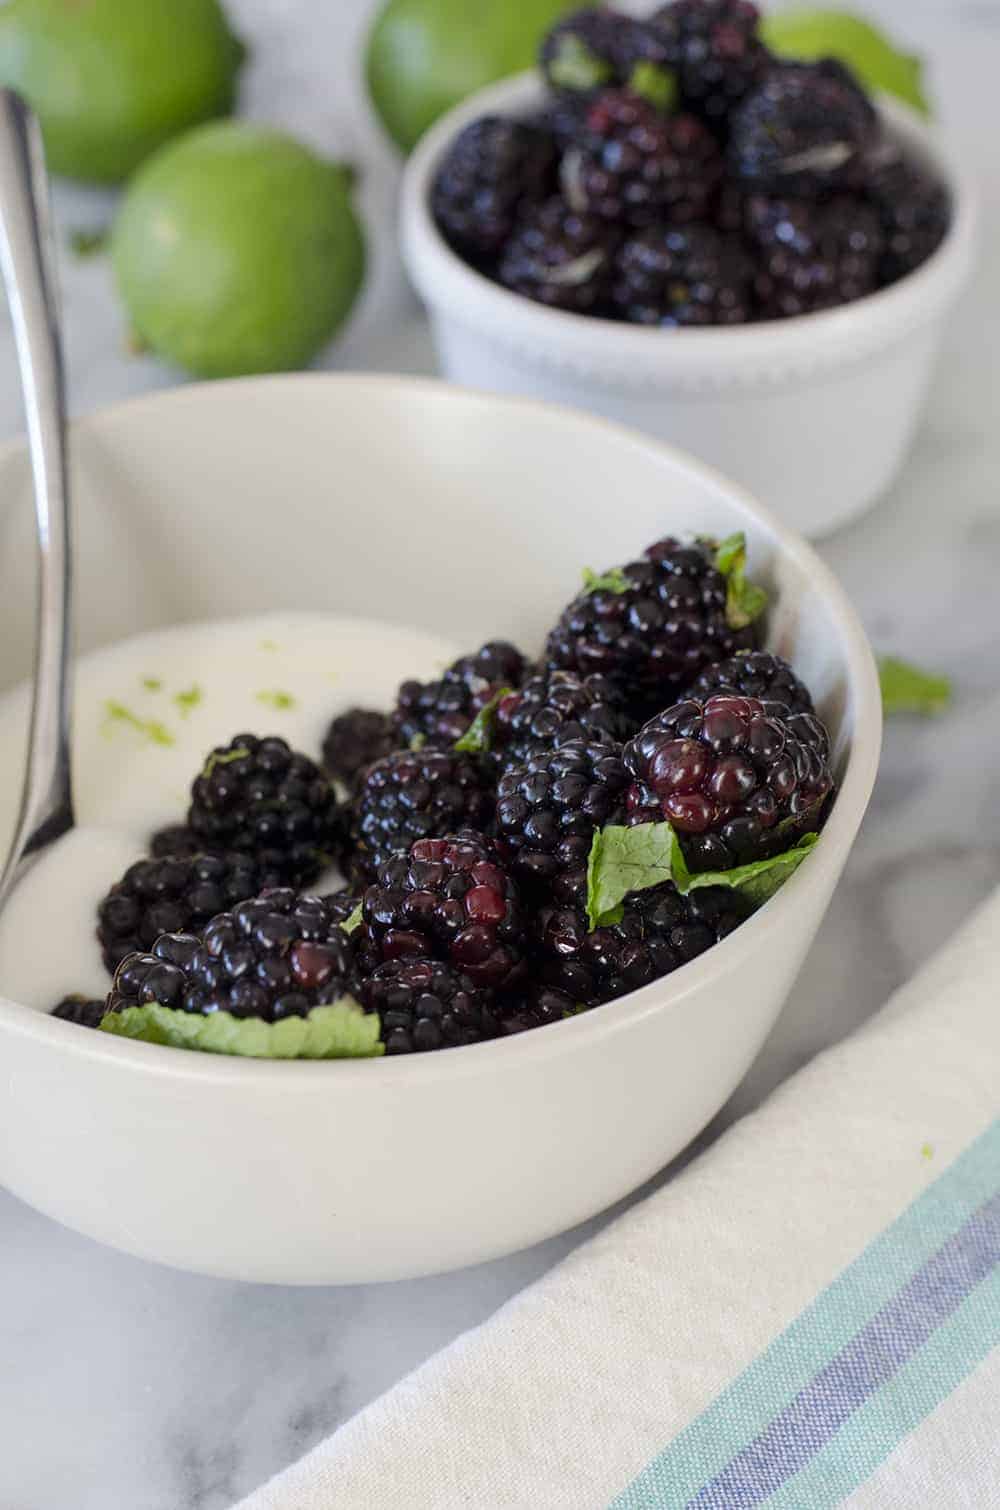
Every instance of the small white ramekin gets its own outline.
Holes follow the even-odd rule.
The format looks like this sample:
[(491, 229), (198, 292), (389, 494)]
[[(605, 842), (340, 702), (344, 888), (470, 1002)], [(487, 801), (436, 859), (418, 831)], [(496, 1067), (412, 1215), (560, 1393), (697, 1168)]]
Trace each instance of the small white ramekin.
[(429, 209), (429, 188), (444, 153), (460, 130), (483, 113), (530, 117), (543, 104), (543, 87), (537, 75), (529, 72), (478, 92), (447, 115), (425, 136), (408, 163), (403, 190), (402, 241), (407, 270), (429, 309), (443, 374), (463, 385), (548, 399), (590, 410), (684, 447), (749, 487), (794, 528), (819, 536), (870, 507), (896, 477), (915, 430), (946, 319), (971, 271), (975, 237), (975, 194), (967, 178), (933, 133), (890, 100), (881, 103), (894, 135), (940, 171), (952, 190), (952, 228), (940, 250), (917, 272), (885, 290), (830, 312), (736, 328), (669, 330), (634, 327), (550, 309), (501, 288), (462, 261), (439, 234)]

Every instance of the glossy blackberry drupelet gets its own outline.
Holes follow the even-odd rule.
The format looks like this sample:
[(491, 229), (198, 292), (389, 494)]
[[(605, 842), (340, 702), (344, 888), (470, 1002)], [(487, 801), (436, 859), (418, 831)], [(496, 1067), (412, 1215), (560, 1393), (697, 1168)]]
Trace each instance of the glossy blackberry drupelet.
[(335, 922), (344, 923), (348, 921), (361, 904), (362, 898), (359, 892), (353, 890), (348, 885), (335, 892), (326, 894), (321, 899), (325, 904), (331, 917)]
[(792, 713), (814, 713), (814, 706), (810, 692), (787, 661), (763, 650), (735, 656), (705, 668), (685, 691), (684, 697), (702, 702), (718, 694), (727, 694), (781, 704)]
[(352, 873), (367, 884), (374, 880), (379, 869), (395, 852), (408, 849), (417, 839), (438, 837), (463, 828), (482, 830), (492, 818), (492, 795), (484, 783), (478, 762), (472, 756), (448, 750), (425, 749), (417, 751), (396, 751), (371, 766), (365, 774), (352, 807), (350, 864)]
[(88, 998), (81, 994), (65, 996), (51, 1011), (52, 1016), (89, 1028), (98, 1028), (107, 1010), (106, 998), (96, 999)]
[(703, 667), (757, 643), (754, 625), (733, 629), (727, 620), (727, 582), (714, 563), (714, 545), (701, 540), (687, 545), (669, 537), (649, 547), (643, 558), (622, 567), (622, 592), (610, 586), (584, 589), (568, 606), (548, 638), (546, 653), (548, 666), (585, 676), (599, 672), (619, 684), (637, 718), (652, 704), (655, 711), (671, 703), (677, 690), (687, 684)]
[(619, 747), (636, 729), (626, 710), (623, 696), (617, 684), (605, 677), (596, 675), (582, 678), (568, 671), (543, 671), (527, 680), (522, 688), (503, 699), (497, 710), (493, 733), (494, 748), (501, 770), (524, 762), (574, 740), (585, 740)]
[(827, 732), (813, 714), (790, 715), (778, 704), (719, 694), (703, 703), (687, 699), (652, 719), (625, 748), (624, 760), (635, 780), (627, 795), (629, 824), (668, 820), (678, 834), (689, 866), (698, 871), (726, 869), (768, 857), (792, 846), (805, 834), (819, 829), (833, 784)]
[(355, 707), (335, 717), (332, 721), (323, 740), (323, 764), (329, 775), (340, 781), (350, 792), (356, 788), (361, 773), (370, 765), (397, 747), (389, 716), (381, 712)]
[(624, 904), (621, 922), (590, 931), (584, 910), (573, 907), (542, 908), (535, 921), (534, 946), (538, 968), (547, 984), (580, 1004), (591, 1006), (620, 997), (668, 974), (706, 951), (735, 929), (750, 912), (738, 893), (727, 887), (696, 889), (685, 899), (669, 881), (653, 889), (629, 895)]
[(515, 986), (523, 974), (525, 929), (518, 891), (493, 842), (476, 832), (461, 831), (443, 838), (421, 840), (383, 866), (376, 883), (364, 893), (364, 922), (383, 959), (429, 955), (446, 960), (480, 987), (500, 989)]
[(630, 780), (618, 745), (576, 740), (530, 758), (525, 764), (508, 766), (497, 787), (496, 818), (498, 841), (516, 879), (529, 897), (548, 896), (559, 880), (585, 870), (595, 830), (624, 816), (624, 795)]
[(590, 95), (598, 88), (627, 81), (633, 65), (642, 54), (638, 42), (639, 25), (630, 17), (620, 14), (608, 6), (598, 5), (576, 10), (557, 22), (544, 38), (539, 55), (539, 66), (549, 87), (559, 94)]
[(97, 933), (105, 966), (112, 975), (125, 955), (151, 948), (160, 934), (195, 932), (215, 915), (256, 894), (260, 889), (258, 870), (252, 858), (243, 854), (203, 855), (143, 859), (132, 865), (99, 904)]
[(950, 196), (945, 186), (934, 174), (903, 157), (897, 150), (891, 148), (877, 155), (870, 168), (865, 187), (866, 196), (879, 215), (884, 242), (879, 271), (879, 283), (887, 286), (916, 270), (934, 254), (948, 233), (951, 216)]
[(316, 878), (341, 846), (340, 817), (336, 796), (328, 778), (306, 755), (291, 750), (283, 738), (237, 734), (229, 746), (213, 749), (193, 786), (187, 824), (210, 850), (236, 851), (256, 860), (262, 885), (284, 884), (302, 887)]
[(877, 212), (858, 196), (838, 195), (820, 203), (753, 196), (747, 201), (747, 229), (758, 255), (755, 289), (760, 313), (765, 318), (779, 318), (802, 315), (846, 304), (877, 289), (884, 242)]
[(607, 300), (616, 249), (620, 241), (620, 233), (597, 215), (576, 210), (557, 195), (523, 214), (501, 257), (498, 269), (499, 281), (513, 291), (550, 307), (581, 314), (601, 314)]
[(640, 228), (659, 223), (682, 224), (705, 218), (723, 171), (723, 160), (713, 134), (691, 114), (666, 115), (645, 99), (628, 90), (606, 90), (596, 98), (587, 113), (585, 129), (576, 146), (563, 154), (561, 176), (564, 198), (576, 209), (600, 216), (620, 228), (628, 226)]
[(652, 227), (629, 238), (618, 253), (612, 295), (613, 309), (629, 322), (670, 327), (736, 325), (748, 322), (754, 316), (753, 267), (739, 236), (726, 236), (705, 223), (683, 227)]
[(478, 712), (502, 689), (519, 687), (528, 669), (528, 662), (516, 647), (506, 641), (490, 641), (472, 655), (462, 656), (448, 668), (439, 680), (423, 683), (410, 679), (401, 684), (392, 718), (393, 729), (398, 745), (409, 746), (414, 740), (434, 748), (450, 748), (466, 731)]
[(149, 845), (151, 854), (155, 857), (189, 857), (201, 854), (216, 852), (187, 825), (179, 824), (165, 827), (152, 835)]
[(448, 964), (432, 958), (402, 957), (380, 963), (362, 985), (360, 998), (366, 1010), (379, 1013), (382, 1037), (388, 1055), (410, 1054), (466, 1045), (497, 1037), (502, 1027), (492, 990), (476, 987), (470, 978)]
[(471, 123), (459, 134), (438, 172), (431, 194), (432, 211), (439, 227), (450, 244), (464, 256), (476, 260), (493, 258), (510, 235), (520, 206), (542, 198), (555, 186), (556, 154), (554, 139), (539, 126), (488, 115)]
[(717, 127), (724, 126), (732, 110), (760, 80), (769, 63), (769, 55), (758, 33), (759, 10), (747, 0), (675, 0), (653, 14), (647, 26), (662, 48), (666, 61), (676, 70), (683, 104)]
[(749, 95), (732, 118), (729, 158), (730, 171), (747, 185), (763, 192), (812, 198), (836, 189), (857, 186), (864, 157), (878, 135), (878, 115), (848, 69), (832, 60), (817, 63), (773, 67), (759, 87)]
[(360, 987), (353, 946), (326, 902), (285, 888), (268, 891), (214, 918), (199, 934), (175, 933), (162, 935), (149, 952), (131, 954), (118, 966), (108, 1006), (113, 1010), (155, 1002), (174, 1008), (204, 1014), (225, 1010), (239, 1017), (258, 1017), (268, 1021), (305, 1014), (315, 1006), (329, 1004), (346, 994), (357, 997)]

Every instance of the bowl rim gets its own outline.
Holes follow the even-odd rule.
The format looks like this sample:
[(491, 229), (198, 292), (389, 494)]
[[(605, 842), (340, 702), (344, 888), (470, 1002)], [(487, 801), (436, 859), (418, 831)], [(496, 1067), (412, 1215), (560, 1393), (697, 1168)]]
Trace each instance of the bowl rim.
[[(303, 388), (353, 388), (377, 401), (381, 394), (406, 401), (409, 394), (447, 405), (475, 404), (531, 413), (557, 428), (578, 426), (603, 433), (612, 445), (631, 447), (719, 492), (772, 539), (775, 555), (795, 562), (827, 601), (838, 632), (845, 681), (856, 711), (844, 775), (820, 843), (775, 897), (724, 940), (677, 971), (630, 994), (555, 1024), (441, 1054), (320, 1061), (255, 1059), (179, 1050), (91, 1031), (0, 995), (0, 1028), (84, 1059), (182, 1081), (249, 1085), (274, 1090), (296, 1083), (346, 1083), (347, 1077), (368, 1077), (369, 1083), (436, 1082), (443, 1076), (490, 1076), (606, 1040), (649, 1015), (670, 1010), (697, 991), (735, 976), (742, 960), (772, 935), (787, 928), (795, 902), (823, 889), (843, 866), (871, 796), (881, 753), (882, 703), (876, 662), (859, 617), (843, 587), (809, 543), (738, 484), (682, 450), (629, 427), (561, 404), (461, 387), (433, 378), (375, 373), (306, 372), (211, 381), (158, 390), (101, 407), (72, 421), (71, 433), (95, 433), (152, 410), (226, 402), (252, 390), (291, 404)], [(27, 450), (23, 437), (0, 443), (0, 467)]]
[(431, 305), (443, 304), (449, 319), (501, 330), (505, 340), (541, 348), (555, 343), (557, 350), (599, 360), (612, 353), (623, 366), (631, 359), (680, 372), (743, 365), (798, 363), (815, 357), (816, 342), (839, 350), (883, 344), (902, 329), (929, 323), (963, 283), (972, 264), (979, 216), (978, 191), (961, 162), (933, 128), (893, 96), (878, 95), (878, 107), (893, 128), (935, 164), (950, 190), (952, 205), (950, 228), (938, 249), (920, 268), (891, 285), (839, 307), (773, 321), (754, 321), (741, 326), (671, 328), (645, 327), (549, 308), (499, 285), (464, 261), (447, 243), (431, 215), (429, 189), (434, 172), (457, 134), (481, 114), (515, 115), (540, 104), (545, 91), (540, 73), (534, 68), (481, 89), (447, 112), (423, 135), (406, 163), (402, 185), (401, 241), (408, 272), (421, 295)]

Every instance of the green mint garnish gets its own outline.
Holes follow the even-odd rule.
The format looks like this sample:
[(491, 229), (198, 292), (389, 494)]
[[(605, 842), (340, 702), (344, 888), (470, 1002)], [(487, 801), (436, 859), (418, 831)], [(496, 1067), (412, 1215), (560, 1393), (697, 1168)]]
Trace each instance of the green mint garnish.
[(557, 88), (574, 91), (587, 92), (611, 80), (614, 71), (612, 65), (598, 56), (578, 37), (570, 33), (559, 38), (553, 56), (547, 65), (547, 72), (551, 81)]
[(343, 931), (349, 935), (356, 931), (362, 924), (363, 920), (363, 906), (360, 902), (342, 925)]
[(105, 733), (109, 736), (116, 724), (122, 724), (131, 728), (149, 742), (161, 746), (172, 746), (175, 742), (174, 737), (161, 721), (155, 720), (144, 720), (122, 703), (112, 700), (107, 700), (104, 705), (105, 717)]
[(727, 871), (690, 874), (676, 833), (669, 822), (660, 822), (627, 827), (610, 825), (595, 833), (589, 857), (587, 910), (590, 929), (621, 922), (625, 896), (672, 881), (682, 895), (706, 886), (725, 886), (739, 891), (754, 908), (764, 904), (791, 876), (818, 841), (818, 834), (807, 835), (794, 847), (777, 856)]
[(766, 609), (768, 600), (767, 592), (746, 580), (746, 542), (744, 532), (736, 532), (720, 543), (716, 549), (715, 566), (726, 579), (727, 589), (726, 620), (730, 628), (737, 630), (747, 627), (757, 619)]
[(161, 679), (155, 677), (147, 676), (141, 679), (142, 685), (144, 689), (150, 692), (157, 692), (162, 690), (163, 684)]
[(505, 687), (497, 692), (478, 713), (464, 734), (453, 746), (456, 752), (478, 754), (487, 752), (491, 749), (493, 725), (498, 707), (504, 698), (510, 695), (513, 689)]
[(630, 90), (648, 101), (664, 113), (671, 113), (677, 109), (680, 98), (678, 79), (674, 71), (648, 61), (642, 61), (634, 66), (629, 77), (628, 86)]
[(218, 766), (224, 766), (248, 757), (251, 752), (245, 747), (239, 746), (228, 750), (224, 749), (212, 751), (207, 758), (200, 775), (205, 779), (209, 778)]
[(74, 256), (80, 259), (85, 259), (107, 251), (109, 240), (109, 229), (99, 230), (77, 229), (70, 231), (68, 239), (70, 249)]
[(887, 656), (879, 659), (879, 670), (883, 707), (885, 715), (910, 714), (934, 716), (944, 712), (950, 704), (953, 691), (951, 682), (947, 678), (928, 673), (913, 665), (895, 657)]
[(585, 1013), (591, 1009), (585, 1004), (578, 1003), (563, 1010), (562, 1016), (564, 1020)]
[(807, 62), (833, 57), (849, 67), (868, 89), (896, 95), (926, 119), (933, 113), (924, 82), (924, 66), (922, 58), (899, 49), (886, 34), (862, 16), (839, 10), (793, 8), (778, 10), (763, 17), (760, 30), (765, 43), (776, 55)]
[(181, 717), (185, 717), (203, 701), (203, 693), (200, 687), (195, 685), (190, 688), (175, 694), (173, 700), (179, 710)]
[(409, 742), (409, 750), (414, 753), (418, 753), (427, 745), (427, 734), (418, 731), (411, 738)]
[(272, 1024), (260, 1019), (235, 1017), (224, 1010), (207, 1016), (153, 1003), (107, 1013), (99, 1026), (102, 1032), (162, 1045), (245, 1057), (283, 1059), (329, 1059), (376, 1057), (384, 1054), (384, 1045), (379, 1041), (380, 1021), (378, 1014), (364, 1012), (352, 998), (344, 997), (333, 1004), (315, 1007), (304, 1017), (290, 1016)]
[(257, 695), (257, 700), (277, 711), (286, 711), (296, 707), (296, 698), (286, 691), (275, 689), (273, 690), (262, 690)]
[(631, 585), (629, 579), (621, 568), (616, 567), (603, 574), (598, 574), (589, 568), (585, 568), (583, 574), (583, 593), (588, 594), (600, 591), (609, 591), (617, 595), (621, 595), (628, 591)]

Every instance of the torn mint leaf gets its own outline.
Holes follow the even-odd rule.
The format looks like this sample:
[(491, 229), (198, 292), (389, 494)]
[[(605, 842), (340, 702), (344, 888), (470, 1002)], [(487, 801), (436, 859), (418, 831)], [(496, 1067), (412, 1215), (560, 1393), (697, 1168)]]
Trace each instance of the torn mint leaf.
[(380, 1021), (378, 1014), (365, 1012), (352, 998), (344, 997), (335, 1003), (314, 1008), (304, 1017), (288, 1017), (271, 1024), (259, 1018), (238, 1018), (224, 1011), (205, 1016), (153, 1003), (107, 1013), (100, 1024), (100, 1030), (111, 1034), (162, 1045), (244, 1057), (284, 1059), (322, 1059), (376, 1057), (384, 1054), (384, 1045), (379, 1041)]
[(349, 935), (356, 931), (362, 924), (363, 920), (363, 905), (359, 903), (342, 925), (343, 931)]
[(498, 707), (505, 697), (511, 695), (513, 689), (506, 687), (499, 690), (484, 706), (476, 716), (465, 733), (453, 746), (455, 751), (475, 754), (486, 753), (491, 749), (493, 725)]
[(930, 118), (932, 111), (924, 79), (924, 63), (922, 58), (898, 48), (888, 35), (862, 16), (848, 11), (804, 8), (779, 9), (763, 17), (760, 30), (764, 41), (771, 51), (783, 58), (811, 62), (831, 57), (848, 66), (866, 88), (895, 95), (925, 118)]
[(664, 113), (670, 113), (677, 109), (680, 99), (679, 85), (676, 73), (671, 69), (660, 66), (645, 59), (636, 64), (632, 70), (628, 83), (629, 90), (650, 102), (656, 108)]
[(915, 714), (923, 716), (935, 716), (945, 711), (951, 703), (953, 691), (951, 682), (945, 677), (926, 672), (914, 665), (888, 655), (879, 659), (879, 673), (884, 713), (888, 716), (899, 714)]
[(715, 566), (726, 579), (727, 589), (726, 619), (730, 628), (738, 630), (746, 627), (755, 621), (766, 609), (768, 600), (767, 593), (761, 588), (746, 580), (746, 542), (744, 532), (736, 532), (716, 546)]
[(546, 71), (551, 83), (559, 89), (586, 93), (611, 80), (614, 71), (610, 63), (601, 58), (588, 47), (578, 36), (568, 33), (556, 39), (555, 53), (546, 64)]
[(589, 594), (599, 591), (609, 591), (617, 595), (621, 595), (628, 591), (631, 585), (629, 579), (621, 568), (616, 567), (603, 574), (598, 574), (589, 568), (585, 568), (583, 574), (583, 593)]

